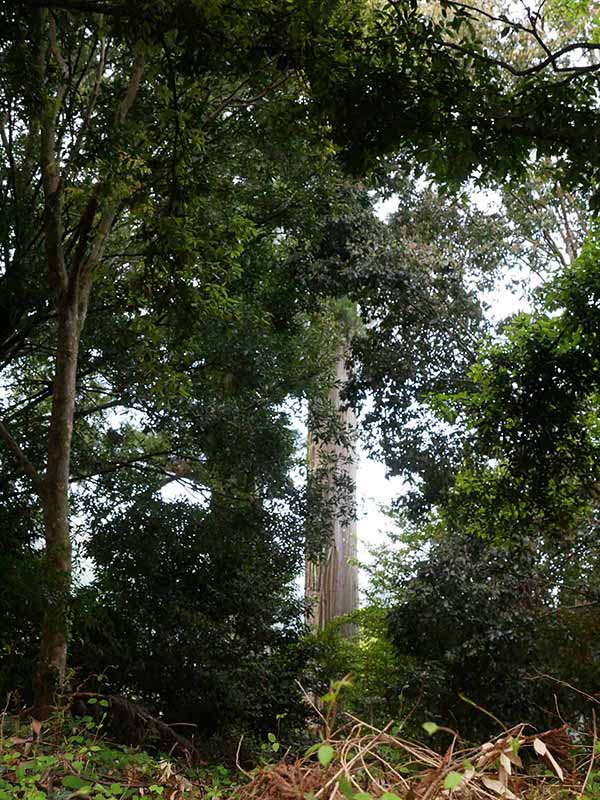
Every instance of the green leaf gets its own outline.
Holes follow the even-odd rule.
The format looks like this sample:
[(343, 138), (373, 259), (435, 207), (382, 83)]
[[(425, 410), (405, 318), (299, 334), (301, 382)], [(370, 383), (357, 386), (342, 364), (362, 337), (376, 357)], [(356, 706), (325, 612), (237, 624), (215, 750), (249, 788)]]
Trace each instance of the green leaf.
[(92, 697), (88, 699), (87, 703), (90, 705), (92, 705), (98, 703), (98, 699), (94, 697)]
[(276, 742), (277, 740), (277, 738), (274, 733), (270, 732), (271, 733), (268, 733), (267, 737), (270, 742)]
[(443, 786), (445, 790), (452, 790), (458, 787), (461, 783), (464, 777), (459, 773), (455, 771), (451, 771), (445, 777)]
[(320, 746), (321, 746), (320, 743), (316, 743), (312, 745), (305, 751), (304, 756), (308, 757), (318, 751)]
[(327, 744), (324, 744), (319, 747), (318, 752), (318, 757), (319, 761), (323, 767), (327, 767), (334, 757), (334, 750), (332, 746)]
[(78, 776), (74, 775), (67, 775), (62, 778), (62, 782), (63, 786), (70, 789), (77, 790), (83, 786), (87, 785), (87, 782)]
[(430, 736), (435, 734), (439, 729), (439, 727), (436, 723), (432, 722), (425, 722), (422, 726), (423, 728)]
[(370, 793), (366, 792), (358, 792), (353, 795), (353, 800), (373, 800), (372, 796)]
[(394, 793), (385, 792), (381, 797), (380, 800), (401, 800), (399, 796)]
[(354, 795), (352, 787), (348, 779), (344, 775), (339, 780), (339, 788), (341, 792), (347, 800), (354, 800)]

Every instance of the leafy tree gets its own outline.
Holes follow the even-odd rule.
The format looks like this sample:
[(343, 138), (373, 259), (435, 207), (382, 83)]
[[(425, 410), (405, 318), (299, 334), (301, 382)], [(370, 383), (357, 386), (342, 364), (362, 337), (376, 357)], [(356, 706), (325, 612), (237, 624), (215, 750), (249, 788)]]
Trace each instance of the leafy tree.
[[(559, 162), (565, 182), (591, 184), (597, 163), (594, 65), (564, 66), (568, 78), (546, 80), (547, 70), (558, 71), (572, 48), (546, 57), (524, 71), (487, 54), (469, 33), (471, 12), (456, 3), (445, 3), (442, 18), (436, 20), (413, 4), (334, 3), (326, 5), (282, 2), (197, 5), (186, 2), (145, 3), (25, 0), (2, 11), (3, 89), (3, 306), (9, 311), (2, 344), (8, 380), (19, 380), (0, 428), (6, 452), (37, 495), (44, 526), (43, 630), (38, 675), (38, 713), (46, 713), (65, 674), (72, 558), (68, 487), (73, 475), (75, 441), (90, 447), (103, 423), (95, 415), (120, 406), (145, 408), (148, 396), (158, 397), (163, 408), (187, 390), (187, 371), (200, 365), (187, 359), (182, 336), (172, 358), (163, 338), (165, 328), (193, 330), (197, 319), (231, 320), (230, 281), (244, 280), (245, 254), (263, 235), (255, 212), (266, 204), (273, 239), (280, 210), (269, 204), (278, 186), (252, 156), (286, 149), (291, 139), (318, 176), (327, 173), (333, 150), (329, 136), (345, 151), (347, 163), (361, 170), (387, 152), (428, 162), (448, 180), (463, 178), (478, 165), (497, 176), (519, 168), (532, 145)], [(182, 468), (171, 447), (149, 430), (132, 432), (116, 463), (92, 465), (89, 454), (77, 456), (88, 478), (126, 464), (148, 464), (170, 477)], [(118, 330), (112, 351), (135, 342), (137, 371), (108, 363), (95, 335), (107, 351), (111, 326)], [(313, 198), (314, 183), (305, 174), (294, 186), (299, 198)], [(36, 408), (37, 430), (24, 413)], [(292, 290), (297, 311), (303, 300)], [(232, 382), (220, 370), (216, 381)], [(539, 33), (533, 21), (527, 35)], [(516, 77), (507, 84), (503, 70)]]
[[(457, 464), (458, 454), (448, 447), (448, 437), (425, 405), (430, 393), (463, 386), (470, 365), (476, 357), (477, 345), (487, 326), (478, 292), (492, 285), (503, 261), (510, 252), (510, 244), (505, 241), (506, 227), (499, 214), (482, 212), (464, 198), (443, 197), (432, 185), (419, 186), (414, 179), (396, 177), (389, 186), (397, 192), (398, 209), (385, 224), (375, 216), (370, 198), (363, 192), (348, 193), (343, 204), (323, 224), (322, 244), (315, 250), (312, 260), (304, 259), (298, 269), (302, 279), (326, 294), (349, 297), (358, 307), (359, 321), (349, 357), (353, 375), (345, 395), (359, 409), (365, 409), (361, 421), (362, 434), (371, 452), (383, 460), (391, 474), (403, 474), (416, 482), (427, 479), (428, 502), (444, 491)], [(415, 505), (422, 501), (415, 494)]]
[[(524, 720), (544, 728), (560, 722), (559, 715), (574, 720), (587, 708), (581, 697), (565, 685), (593, 689), (599, 680), (595, 646), (599, 621), (595, 606), (583, 601), (581, 595), (596, 585), (597, 549), (593, 530), (580, 530), (575, 540), (554, 548), (544, 547), (542, 540), (523, 536), (516, 547), (497, 545), (455, 530), (439, 534), (408, 571), (401, 551), (391, 559), (387, 575), (390, 594), (389, 633), (398, 655), (414, 659), (414, 670), (408, 679), (407, 697), (418, 703), (418, 716), (457, 726), (463, 736), (473, 738), (498, 733), (499, 727), (486, 711), (508, 726)], [(557, 703), (549, 702), (549, 675), (557, 682), (551, 684)]]
[[(478, 170), (480, 178), (522, 174), (534, 146), (538, 155), (552, 159), (565, 188), (578, 184), (594, 190), (598, 164), (592, 136), (588, 135), (596, 124), (597, 108), (594, 98), (598, 67), (594, 60), (595, 39), (561, 42), (547, 39), (544, 10), (534, 13), (525, 8), (521, 18), (487, 10), (484, 4), (469, 4), (446, 0), (435, 5), (384, 3), (373, 8), (374, 24), (360, 36), (354, 30), (353, 55), (351, 59), (337, 38), (328, 38), (329, 28), (325, 28), (308, 53), (307, 69), (317, 110), (332, 124), (334, 140), (340, 147), (350, 168), (360, 173), (388, 154), (405, 164), (427, 164), (442, 182), (460, 182)], [(507, 35), (515, 45), (506, 50)], [(521, 63), (524, 50), (529, 56), (526, 64)], [(340, 88), (334, 93), (330, 90), (335, 82)]]
[(439, 405), (449, 415), (460, 415), (468, 434), (464, 465), (457, 476), (456, 487), (449, 497), (448, 516), (484, 535), (502, 538), (518, 537), (525, 530), (543, 531), (545, 536), (563, 537), (583, 523), (595, 504), (597, 449), (596, 307), (593, 300), (597, 291), (597, 236), (593, 232), (577, 261), (553, 280), (545, 292), (545, 309), (534, 315), (519, 315), (504, 330), (504, 339), (489, 346), (471, 371), (472, 386)]
[(300, 725), (303, 711), (295, 682), (302, 660), (298, 639), (302, 630), (300, 602), (291, 585), (303, 557), (301, 517), (293, 513), (277, 513), (270, 504), (257, 499), (224, 496), (203, 509), (196, 503), (150, 498), (123, 505), (104, 522), (94, 520), (95, 531), (86, 552), (94, 560), (96, 576), (92, 584), (78, 593), (75, 606), (79, 611), (73, 646), (73, 662), (84, 676), (106, 669), (103, 690), (135, 697), (167, 721), (193, 723), (200, 737), (245, 732), (265, 734), (276, 726), (276, 714), (286, 714), (286, 726)]
[[(247, 6), (220, 17), (188, 6), (181, 17), (171, 17), (171, 7), (155, 8), (133, 39), (117, 8), (109, 6), (76, 10), (3, 11), (5, 125), (3, 143), (6, 157), (3, 300), (16, 331), (8, 326), (3, 349), (10, 375), (26, 374), (25, 385), (12, 395), (9, 419), (0, 429), (6, 448), (36, 491), (44, 514), (45, 614), (38, 679), (39, 713), (43, 713), (64, 678), (71, 571), (68, 490), (75, 419), (83, 420), (75, 433), (82, 441), (91, 436), (92, 414), (127, 403), (132, 387), (158, 393), (164, 400), (185, 389), (183, 351), (177, 350), (178, 367), (167, 368), (168, 352), (160, 343), (160, 329), (173, 319), (173, 304), (178, 300), (178, 326), (207, 315), (228, 317), (227, 281), (240, 273), (244, 244), (257, 237), (261, 205), (269, 213), (269, 194), (259, 199), (251, 214), (241, 204), (213, 201), (230, 199), (238, 176), (227, 170), (209, 171), (206, 166), (239, 151), (241, 139), (227, 136), (226, 128), (239, 120), (242, 131), (253, 131), (255, 147), (261, 135), (251, 109), (290, 80), (289, 70), (275, 63), (281, 50), (271, 37), (279, 9), (273, 8), (260, 26), (246, 21)], [(101, 351), (102, 335), (83, 340), (86, 317), (89, 331), (121, 325), (125, 334), (118, 346), (137, 344), (138, 375), (118, 375)], [(27, 429), (17, 430), (25, 409), (49, 407), (46, 427), (30, 450)], [(130, 463), (169, 455), (153, 436), (145, 453), (138, 445), (120, 460)], [(206, 32), (202, 66), (186, 32), (194, 28)], [(286, 102), (290, 123), (306, 128), (303, 111)], [(236, 167), (250, 164), (246, 152)], [(225, 52), (238, 54), (228, 62)], [(89, 477), (99, 470), (83, 469)], [(137, 9), (144, 20), (145, 5)]]
[[(455, 707), (459, 692), (508, 722), (525, 717), (547, 725), (553, 712), (547, 707), (539, 676), (552, 676), (558, 683), (560, 713), (574, 717), (580, 713), (576, 696), (565, 691), (565, 684), (593, 690), (597, 683), (595, 645), (598, 633), (597, 538), (597, 338), (598, 252), (597, 233), (594, 226), (579, 256), (546, 285), (538, 311), (517, 316), (502, 326), (502, 336), (488, 344), (470, 370), (465, 389), (436, 398), (434, 405), (462, 436), (462, 463), (444, 502), (438, 504), (434, 535), (417, 563), (407, 563), (401, 553), (387, 562), (386, 588), (391, 599), (390, 630), (398, 652), (415, 658), (424, 683), (412, 683), (416, 697), (422, 690), (426, 711), (446, 719), (455, 715), (463, 730), (480, 732), (468, 705)], [(486, 678), (494, 673), (493, 687)]]

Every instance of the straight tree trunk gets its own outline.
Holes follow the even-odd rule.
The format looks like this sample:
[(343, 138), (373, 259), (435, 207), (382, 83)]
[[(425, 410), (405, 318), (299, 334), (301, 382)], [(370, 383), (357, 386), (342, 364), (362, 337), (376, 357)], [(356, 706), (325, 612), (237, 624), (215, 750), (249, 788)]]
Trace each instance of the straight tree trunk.
[(40, 121), (40, 149), (42, 182), (44, 194), (44, 245), (49, 281), (55, 295), (56, 327), (52, 404), (48, 436), (46, 470), (38, 486), (43, 514), (45, 542), (45, 569), (43, 591), (45, 604), (35, 690), (36, 698), (34, 713), (40, 719), (48, 716), (58, 691), (62, 688), (65, 676), (72, 564), (71, 546), (68, 515), (69, 498), (68, 494), (72, 432), (73, 427), (79, 335), (77, 292), (79, 281), (70, 279), (65, 262), (63, 239), (63, 187), (56, 152), (57, 109), (64, 93), (64, 86), (48, 84), (49, 63), (56, 40), (56, 22), (44, 8), (39, 14), (39, 33), (38, 66), (43, 100)]
[[(307, 602), (307, 623), (316, 629), (323, 629), (329, 622), (337, 617), (351, 613), (358, 609), (358, 585), (356, 513), (356, 479), (357, 469), (355, 447), (355, 432), (356, 418), (353, 409), (341, 399), (340, 395), (349, 378), (346, 363), (346, 357), (349, 341), (344, 341), (338, 350), (335, 367), (335, 382), (328, 394), (328, 400), (333, 410), (342, 435), (335, 441), (322, 441), (309, 430), (308, 441), (308, 466), (309, 476), (323, 473), (321, 489), (325, 503), (327, 545), (323, 558), (319, 561), (307, 560), (305, 574), (305, 598)], [(353, 631), (353, 625), (343, 625), (342, 634), (349, 636)], [(340, 484), (344, 490), (340, 497)]]
[(59, 302), (52, 405), (48, 443), (47, 468), (40, 487), (45, 535), (45, 608), (36, 683), (36, 718), (46, 718), (55, 703), (56, 694), (64, 685), (67, 652), (72, 566), (71, 540), (69, 522), (69, 491), (70, 461), (75, 402), (77, 366), (80, 330), (76, 292), (68, 292)]

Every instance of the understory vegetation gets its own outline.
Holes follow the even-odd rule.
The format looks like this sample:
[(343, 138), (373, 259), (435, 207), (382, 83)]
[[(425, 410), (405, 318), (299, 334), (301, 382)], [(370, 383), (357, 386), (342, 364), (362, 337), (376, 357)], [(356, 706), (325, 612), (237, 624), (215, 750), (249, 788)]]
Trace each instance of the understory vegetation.
[[(600, 184), (600, 16), (596, 4), (571, 0), (503, 5), (492, 0), (18, 0), (0, 5), (0, 704), (0, 800), (145, 798), (228, 800), (600, 799), (597, 716), (600, 699)], [(376, 460), (402, 489), (386, 507), (386, 541), (357, 501), (357, 486)], [(355, 527), (370, 556), (357, 557)]]
[(348, 680), (333, 683), (318, 715), (320, 739), (296, 752), (294, 758), (277, 758), (281, 745), (275, 733), (269, 733), (262, 745), (259, 763), (249, 771), (237, 763), (237, 769), (198, 761), (193, 746), (182, 738), (175, 740), (169, 752), (154, 752), (110, 742), (103, 733), (103, 723), (111, 715), (111, 701), (88, 694), (88, 710), (98, 704), (101, 715), (84, 714), (76, 719), (60, 714), (43, 724), (35, 719), (29, 726), (3, 712), (0, 742), (0, 799), (7, 800), (17, 797), (32, 800), (84, 797), (93, 800), (140, 798), (239, 800), (290, 798), (309, 800), (322, 796), (335, 800), (398, 800), (406, 795), (481, 798), (492, 796), (549, 798), (574, 796), (593, 799), (600, 788), (600, 771), (594, 769), (598, 743), (581, 737), (575, 745), (567, 725), (552, 730), (532, 732), (527, 724), (516, 725), (478, 746), (465, 746), (454, 730), (428, 722), (423, 726), (430, 738), (444, 739), (442, 748), (405, 738), (402, 724), (388, 723), (382, 730), (345, 711), (345, 722), (339, 725), (337, 701)]

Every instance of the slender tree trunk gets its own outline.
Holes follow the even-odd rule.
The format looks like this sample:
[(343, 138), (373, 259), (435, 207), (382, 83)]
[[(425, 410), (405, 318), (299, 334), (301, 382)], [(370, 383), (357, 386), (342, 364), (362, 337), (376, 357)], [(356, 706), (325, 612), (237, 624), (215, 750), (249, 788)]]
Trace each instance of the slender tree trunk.
[(47, 467), (40, 489), (43, 511), (45, 539), (45, 606), (36, 684), (36, 717), (45, 718), (55, 703), (55, 695), (64, 686), (67, 651), (72, 568), (71, 541), (69, 523), (69, 493), (70, 459), (75, 403), (77, 366), (80, 332), (77, 291), (69, 291), (59, 301), (52, 405), (48, 443)]
[[(340, 399), (340, 394), (349, 378), (346, 366), (347, 340), (339, 347), (335, 367), (335, 382), (328, 395), (329, 402), (334, 410), (342, 436), (333, 441), (322, 441), (310, 431), (308, 439), (308, 464), (309, 476), (327, 470), (321, 490), (324, 496), (327, 525), (327, 546), (323, 559), (317, 562), (307, 559), (305, 575), (305, 596), (307, 603), (307, 624), (322, 630), (332, 619), (355, 611), (358, 607), (358, 586), (356, 513), (356, 475), (355, 432), (356, 418), (353, 409)], [(342, 629), (343, 634), (352, 635), (353, 625), (345, 625)], [(340, 495), (340, 485), (344, 489)]]
[(54, 366), (52, 405), (49, 430), (46, 469), (38, 487), (43, 512), (45, 541), (45, 578), (43, 588), (45, 609), (41, 635), (40, 655), (37, 667), (35, 717), (44, 718), (50, 713), (57, 691), (62, 688), (65, 676), (72, 564), (70, 535), (68, 519), (68, 490), (71, 443), (73, 426), (79, 333), (77, 296), (78, 280), (70, 280), (66, 267), (63, 240), (63, 187), (56, 152), (56, 129), (58, 109), (65, 90), (62, 84), (55, 86), (49, 78), (48, 61), (56, 47), (56, 22), (44, 8), (38, 11), (39, 31), (38, 67), (43, 99), (40, 118), (40, 141), (41, 171), (44, 196), (44, 244), (49, 280), (54, 292), (57, 324)]

